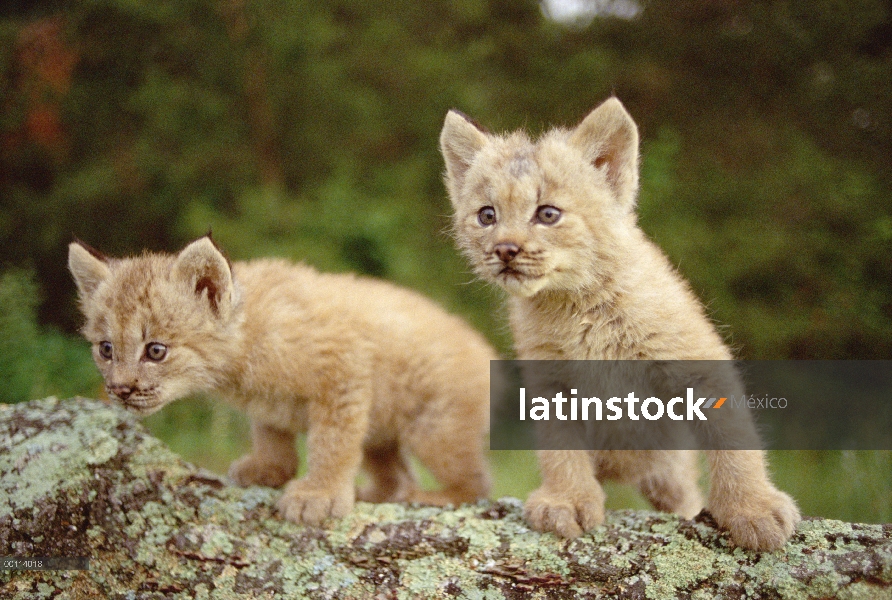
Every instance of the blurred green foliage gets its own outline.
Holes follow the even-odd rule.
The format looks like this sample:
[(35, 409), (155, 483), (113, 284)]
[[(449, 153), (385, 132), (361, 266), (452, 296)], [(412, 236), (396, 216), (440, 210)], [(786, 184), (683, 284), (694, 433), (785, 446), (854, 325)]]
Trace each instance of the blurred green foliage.
[[(0, 377), (4, 402), (55, 394), (94, 393), (99, 382), (85, 345), (75, 337), (79, 318), (65, 257), (71, 233), (110, 254), (174, 249), (209, 230), (235, 260), (275, 254), (305, 261), (325, 270), (354, 270), (394, 280), (432, 296), (482, 329), (505, 355), (512, 353), (499, 293), (476, 281), (448, 238), (449, 212), (436, 140), (447, 108), (457, 107), (497, 132), (523, 126), (535, 133), (555, 124), (572, 125), (611, 93), (621, 97), (643, 132), (640, 222), (690, 281), (741, 358), (892, 358), (892, 4), (887, 0), (815, 0), (639, 2), (635, 19), (610, 17), (611, 2), (591, 1), (602, 13), (574, 23), (552, 22), (534, 0), (476, 0), (372, 3), (365, 0), (57, 0), (0, 5), (0, 285)], [(863, 520), (890, 519), (889, 453), (851, 461), (839, 454), (827, 454), (828, 482), (861, 461), (887, 471), (873, 492), (863, 491)], [(798, 467), (816, 469), (810, 456), (780, 463), (792, 483)], [(159, 419), (158, 431), (172, 439), (178, 427)], [(508, 472), (527, 460), (501, 459)], [(513, 478), (534, 485), (529, 469)], [(818, 499), (814, 511), (841, 504)]]
[(0, 402), (11, 403), (54, 395), (61, 397), (66, 397), (98, 391), (101, 386), (101, 378), (92, 362), (88, 343), (65, 335), (53, 329), (40, 327), (36, 321), (36, 307), (39, 298), (36, 285), (29, 273), (22, 271), (8, 271), (0, 275), (0, 380)]
[(646, 3), (634, 20), (599, 16), (577, 25), (553, 22), (534, 1), (395, 2), (276, 0), (80, 0), (11, 11), (0, 21), (0, 88), (3, 92), (0, 155), (0, 264), (33, 268), (45, 293), (39, 317), (72, 332), (77, 320), (63, 254), (71, 232), (109, 253), (176, 248), (211, 228), (234, 259), (274, 253), (301, 259), (325, 269), (363, 271), (420, 289), (467, 316), (509, 353), (498, 296), (473, 280), (445, 234), (449, 224), (437, 138), (446, 109), (456, 106), (495, 130), (573, 123), (612, 92), (621, 96), (644, 133), (641, 223), (681, 267), (744, 358), (878, 358), (892, 355), (892, 19), (888, 1), (831, 2)]

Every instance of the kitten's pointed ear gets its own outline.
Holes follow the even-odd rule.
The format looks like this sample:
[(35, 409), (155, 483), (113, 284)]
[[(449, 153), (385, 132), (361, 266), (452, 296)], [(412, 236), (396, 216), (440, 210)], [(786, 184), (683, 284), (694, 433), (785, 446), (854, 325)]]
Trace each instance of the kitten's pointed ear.
[(233, 283), (230, 263), (208, 235), (189, 244), (176, 257), (172, 271), (172, 276), (184, 282), (200, 297), (207, 301), (212, 311), (218, 315), (227, 315), (232, 303)]
[(621, 204), (630, 208), (634, 205), (638, 187), (638, 161), (639, 141), (637, 127), (632, 118), (617, 98), (610, 98), (596, 108), (571, 132), (570, 143), (580, 149), (595, 168), (604, 171), (608, 183)]
[(468, 117), (456, 110), (451, 110), (447, 113), (440, 137), (440, 148), (445, 160), (447, 173), (446, 180), (453, 205), (458, 199), (458, 193), (463, 185), (465, 176), (476, 155), (488, 142), (487, 134), (482, 130)]
[(79, 294), (82, 299), (89, 297), (102, 282), (109, 276), (110, 272), (107, 262), (107, 257), (76, 239), (69, 246), (68, 266), (74, 278)]

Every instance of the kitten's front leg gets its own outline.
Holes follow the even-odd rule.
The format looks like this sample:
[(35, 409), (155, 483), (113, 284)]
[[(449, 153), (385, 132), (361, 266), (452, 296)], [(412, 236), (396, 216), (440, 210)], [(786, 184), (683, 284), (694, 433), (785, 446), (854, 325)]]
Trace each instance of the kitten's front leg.
[(341, 393), (332, 401), (321, 400), (310, 404), (309, 411), (309, 429), (307, 438), (308, 470), (306, 476), (288, 483), (276, 506), (286, 519), (296, 523), (318, 525), (328, 517), (345, 517), (352, 509), (355, 502), (355, 480), (362, 458), (362, 446), (368, 425), (368, 414), (371, 392), (363, 388)]
[(295, 448), (295, 434), (252, 419), (251, 427), (252, 443), (252, 451), (233, 462), (229, 469), (229, 475), (239, 486), (260, 485), (277, 488), (295, 476), (297, 470), (298, 458)]
[(524, 514), (528, 523), (537, 531), (552, 532), (564, 538), (574, 538), (602, 523), (605, 517), (605, 495), (601, 486), (595, 477), (590, 452), (574, 450), (546, 451), (537, 452), (543, 484), (530, 495), (525, 505)]
[(743, 547), (755, 550), (776, 550), (783, 546), (790, 537), (800, 519), (798, 508), (790, 496), (778, 490), (771, 482), (766, 471), (764, 452), (756, 450), (708, 451), (711, 474), (711, 480), (708, 507), (719, 525), (729, 531), (734, 542)]

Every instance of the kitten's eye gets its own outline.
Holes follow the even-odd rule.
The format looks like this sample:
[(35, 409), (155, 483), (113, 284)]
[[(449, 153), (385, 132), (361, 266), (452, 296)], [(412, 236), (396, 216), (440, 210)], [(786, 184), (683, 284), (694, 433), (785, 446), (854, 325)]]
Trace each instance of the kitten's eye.
[(146, 346), (146, 355), (150, 360), (155, 361), (159, 361), (163, 360), (166, 356), (168, 349), (166, 345), (159, 343), (151, 343)]
[(487, 206), (480, 209), (477, 219), (479, 224), (484, 227), (492, 225), (496, 222), (496, 214), (494, 208), (489, 206)]
[(536, 212), (536, 218), (537, 222), (547, 225), (553, 225), (560, 219), (562, 214), (561, 210), (555, 207), (546, 205), (538, 208)]
[(107, 360), (111, 360), (113, 355), (113, 346), (111, 342), (105, 341), (101, 341), (98, 345), (98, 350), (101, 357)]

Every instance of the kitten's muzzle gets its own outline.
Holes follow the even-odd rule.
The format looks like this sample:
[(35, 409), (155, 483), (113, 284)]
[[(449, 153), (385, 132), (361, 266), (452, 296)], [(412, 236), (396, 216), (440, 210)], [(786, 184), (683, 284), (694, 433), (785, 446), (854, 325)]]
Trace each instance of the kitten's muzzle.
[(520, 253), (521, 249), (518, 245), (512, 242), (500, 242), (494, 246), (493, 251), (503, 263), (508, 264)]
[(134, 385), (112, 384), (114, 385), (107, 385), (106, 389), (110, 396), (120, 402), (124, 407), (130, 411), (140, 415), (148, 415), (160, 409), (165, 403), (157, 395), (154, 388), (143, 389)]
[(135, 390), (133, 386), (115, 384), (107, 386), (107, 391), (121, 400), (125, 401), (132, 395)]

